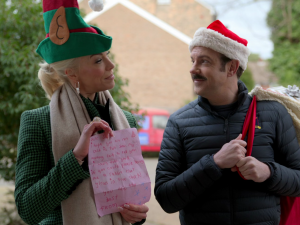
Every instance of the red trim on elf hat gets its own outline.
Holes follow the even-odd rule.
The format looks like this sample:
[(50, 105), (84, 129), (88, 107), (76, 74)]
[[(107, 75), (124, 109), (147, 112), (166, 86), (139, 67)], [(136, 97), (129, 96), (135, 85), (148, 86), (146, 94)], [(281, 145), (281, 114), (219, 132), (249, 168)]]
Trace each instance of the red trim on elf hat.
[[(69, 33), (84, 32), (89, 33), (93, 33), (98, 34), (98, 32), (92, 27), (87, 28), (89, 27), (85, 28), (82, 28), (69, 30)], [(50, 37), (49, 36), (49, 33), (47, 33), (46, 38)]]
[(225, 27), (223, 23), (221, 21), (217, 20), (216, 20), (207, 27), (207, 29), (210, 29), (215, 31), (225, 36), (246, 46), (247, 46), (248, 42), (247, 40), (240, 37)]
[(44, 0), (43, 3), (43, 12), (47, 12), (48, 11), (57, 9), (62, 6), (66, 7), (64, 8), (74, 7), (79, 8), (77, 0), (67, 0), (69, 1), (63, 0), (58, 0), (46, 1)]

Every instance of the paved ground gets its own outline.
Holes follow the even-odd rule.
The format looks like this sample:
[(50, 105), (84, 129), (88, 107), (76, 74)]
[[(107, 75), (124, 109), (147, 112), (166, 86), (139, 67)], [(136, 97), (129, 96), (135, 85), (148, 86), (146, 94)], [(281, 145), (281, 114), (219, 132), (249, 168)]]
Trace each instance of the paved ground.
[[(145, 158), (145, 161), (148, 172), (151, 180), (152, 192), (150, 201), (146, 204), (149, 208), (150, 209), (148, 213), (147, 221), (143, 224), (146, 225), (180, 225), (178, 216), (179, 217), (178, 213), (170, 214), (165, 213), (160, 206), (156, 200), (153, 192), (154, 188), (155, 178), (155, 172), (156, 166), (158, 161), (157, 158)], [(5, 194), (8, 190), (9, 189), (13, 189), (14, 187), (11, 183), (7, 183), (0, 180), (0, 208), (4, 203), (4, 201), (8, 199), (5, 195)]]
[(150, 201), (146, 204), (149, 208), (149, 210), (147, 218), (145, 225), (180, 225), (179, 220), (179, 213), (169, 214), (163, 211), (163, 210), (160, 206), (156, 200), (153, 192), (154, 188), (155, 178), (155, 174), (156, 166), (158, 161), (157, 158), (145, 158), (145, 161), (148, 172), (151, 180), (152, 192)]
[(10, 190), (14, 190), (14, 185), (11, 183), (5, 182), (2, 180), (0, 180), (0, 209), (3, 205), (4, 207), (5, 202), (7, 202), (9, 200), (14, 200), (10, 198), (7, 198), (9, 197), (5, 194)]

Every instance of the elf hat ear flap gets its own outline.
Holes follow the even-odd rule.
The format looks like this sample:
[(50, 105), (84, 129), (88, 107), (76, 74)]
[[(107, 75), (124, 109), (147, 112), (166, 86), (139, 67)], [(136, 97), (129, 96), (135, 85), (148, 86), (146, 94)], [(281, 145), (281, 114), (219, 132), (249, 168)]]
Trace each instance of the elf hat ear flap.
[(62, 5), (56, 12), (54, 15), (50, 24), (49, 33), (50, 40), (54, 43), (58, 45), (63, 45), (69, 38), (70, 34), (67, 23), (66, 18), (65, 8)]

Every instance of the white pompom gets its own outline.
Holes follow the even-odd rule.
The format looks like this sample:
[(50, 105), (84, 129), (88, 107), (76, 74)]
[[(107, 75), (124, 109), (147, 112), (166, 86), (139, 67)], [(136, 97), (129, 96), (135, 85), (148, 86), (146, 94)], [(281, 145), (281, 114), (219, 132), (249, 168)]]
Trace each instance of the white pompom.
[(103, 0), (91, 0), (88, 2), (90, 7), (93, 11), (98, 11), (98, 12), (103, 10), (104, 4), (103, 5)]

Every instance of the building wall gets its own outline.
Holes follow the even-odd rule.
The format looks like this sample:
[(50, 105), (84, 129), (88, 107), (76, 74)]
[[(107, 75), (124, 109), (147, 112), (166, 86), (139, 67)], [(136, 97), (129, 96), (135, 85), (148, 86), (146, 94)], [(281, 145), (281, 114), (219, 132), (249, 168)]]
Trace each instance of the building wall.
[(260, 60), (256, 61), (252, 61), (248, 62), (248, 67), (250, 70), (252, 74), (253, 79), (256, 85), (258, 85), (262, 86), (266, 88), (275, 84), (278, 82), (278, 79), (275, 74), (270, 71), (268, 61), (263, 60)]
[(165, 22), (189, 36), (192, 37), (197, 29), (200, 27), (206, 27), (213, 21), (214, 17), (210, 12), (210, 10), (194, 0), (171, 0), (171, 3), (167, 5), (159, 5), (156, 0), (129, 0)]
[(191, 62), (188, 49), (188, 45), (136, 14), (121, 4), (118, 4), (102, 14), (90, 22), (98, 25), (104, 32), (113, 37), (112, 52), (115, 56), (115, 60), (119, 67), (119, 74), (123, 77), (129, 79), (129, 85), (126, 89), (131, 96), (131, 102), (139, 104), (141, 108), (148, 107), (162, 108), (172, 112), (185, 105), (187, 101), (192, 101), (195, 97), (193, 90), (193, 86), (189, 71), (191, 66)]

